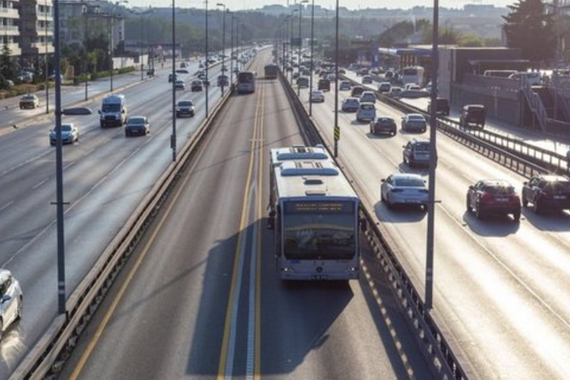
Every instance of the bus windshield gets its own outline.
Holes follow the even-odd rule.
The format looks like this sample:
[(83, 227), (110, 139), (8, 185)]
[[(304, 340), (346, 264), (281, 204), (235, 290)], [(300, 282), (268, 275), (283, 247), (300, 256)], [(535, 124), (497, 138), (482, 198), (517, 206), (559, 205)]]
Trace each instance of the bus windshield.
[(350, 202), (308, 202), (303, 204), (296, 202), (291, 205), (286, 205), (283, 220), (283, 230), (284, 254), (287, 259), (319, 259), (328, 260), (335, 259), (348, 260), (354, 257), (356, 253), (356, 230), (354, 215), (354, 204)]
[(120, 112), (120, 104), (118, 103), (107, 103), (102, 105), (102, 112), (108, 113), (109, 112)]
[(240, 72), (238, 76), (238, 81), (241, 83), (252, 83), (254, 80), (254, 74), (250, 72)]

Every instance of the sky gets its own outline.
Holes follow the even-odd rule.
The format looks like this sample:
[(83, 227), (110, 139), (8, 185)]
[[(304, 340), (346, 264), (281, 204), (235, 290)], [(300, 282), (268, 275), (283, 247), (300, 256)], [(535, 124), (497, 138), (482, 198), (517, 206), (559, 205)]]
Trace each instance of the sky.
[[(424, 6), (429, 7), (433, 6), (433, 1), (416, 0), (339, 0), (339, 6), (354, 10), (369, 8), (407, 9), (416, 6)], [(208, 0), (209, 8), (215, 8), (217, 3), (221, 3), (225, 4), (227, 8), (233, 10), (258, 9), (264, 6), (274, 4), (287, 5), (287, 1), (261, 0)], [(493, 1), (489, 0), (439, 0), (439, 6), (449, 8), (461, 8), (466, 4), (478, 3), (486, 5), (494, 5), (497, 7), (503, 7), (518, 2), (517, 0), (497, 0)], [(172, 0), (129, 0), (129, 6), (132, 7), (138, 6), (147, 7), (151, 6), (156, 7), (168, 7), (172, 6)], [(176, 7), (189, 8), (204, 8), (204, 0), (175, 0)], [(334, 9), (336, 2), (335, 0), (315, 0), (315, 5), (330, 9)], [(288, 4), (292, 5), (297, 2), (294, 0), (290, 0)]]

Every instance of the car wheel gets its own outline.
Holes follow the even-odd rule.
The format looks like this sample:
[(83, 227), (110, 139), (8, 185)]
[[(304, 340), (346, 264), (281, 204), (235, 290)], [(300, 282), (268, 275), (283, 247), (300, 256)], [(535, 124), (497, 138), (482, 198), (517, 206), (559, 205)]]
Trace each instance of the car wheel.
[(515, 222), (519, 222), (520, 220), (521, 215), (521, 211), (519, 211), (521, 210), (517, 211), (513, 213), (513, 217)]
[(19, 299), (18, 305), (17, 309), (16, 320), (18, 320), (22, 319), (23, 313), (23, 297), (20, 296)]
[(0, 341), (2, 340), (3, 330), (3, 321), (0, 317)]
[(406, 161), (406, 157), (404, 153), (403, 156), (403, 160), (402, 160), (404, 164), (408, 163)]

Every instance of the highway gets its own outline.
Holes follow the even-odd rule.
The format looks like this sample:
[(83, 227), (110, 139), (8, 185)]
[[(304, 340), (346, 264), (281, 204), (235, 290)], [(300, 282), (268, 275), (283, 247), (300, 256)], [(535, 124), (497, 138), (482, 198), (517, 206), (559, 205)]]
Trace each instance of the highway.
[[(348, 284), (282, 284), (275, 275), (272, 237), (265, 228), (268, 150), (304, 141), (279, 82), (259, 80), (255, 95), (233, 96), (214, 125), (214, 132), (187, 170), (168, 207), (164, 208), (84, 335), (60, 378), (191, 378), (195, 377), (352, 378), (433, 379), (368, 251), (363, 252), (366, 266), (372, 277), (372, 290), (366, 277)], [(434, 315), (472, 379), (564, 379), (570, 371), (570, 289), (570, 214), (537, 215), (525, 208), (519, 224), (509, 217), (479, 220), (465, 210), (465, 195), (468, 185), (482, 178), (507, 178), (519, 189), (525, 179), (438, 133), (435, 287)], [(64, 147), (66, 188), (67, 286), (72, 291), (170, 161), (170, 92), (165, 76), (125, 90), (132, 114), (143, 113), (151, 117), (152, 132), (149, 138), (125, 139), (121, 129), (100, 130), (97, 116), (69, 119), (81, 126), (80, 144)], [(38, 339), (56, 313), (54, 197), (54, 153), (47, 140), (48, 124), (39, 122), (1, 137), (0, 204), (0, 266), (10, 268), (24, 285), (25, 319), (7, 332), (3, 340), (1, 374), (7, 374)], [(399, 132), (395, 137), (370, 136), (367, 124), (355, 122), (353, 114), (340, 113), (340, 164), (353, 180), (365, 206), (374, 211), (380, 227), (421, 294), (425, 269), (426, 214), (416, 209), (389, 210), (379, 200), (380, 179), (394, 172), (416, 172), (427, 178), (427, 169), (411, 169), (402, 163), (402, 145), (414, 137), (429, 137)], [(313, 118), (328, 144), (332, 146), (334, 85), (324, 104), (313, 104)], [(204, 99), (202, 94), (190, 97), (197, 102), (198, 117), (177, 122), (180, 146), (203, 118)], [(400, 119), (402, 113), (378, 102), (379, 113)], [(301, 91), (303, 101), (307, 107), (307, 90)], [(211, 90), (211, 99), (220, 97), (216, 89)], [(382, 294), (379, 300), (372, 294), (375, 288)]]
[[(162, 70), (155, 79), (142, 82), (130, 76), (115, 79), (115, 85), (123, 84), (130, 115), (142, 114), (148, 116), (151, 124), (150, 137), (125, 138), (123, 128), (101, 129), (99, 125), (99, 98), (86, 103), (95, 113), (89, 116), (64, 117), (63, 122), (74, 122), (80, 129), (79, 143), (63, 147), (65, 217), (65, 266), (67, 298), (70, 295), (155, 183), (172, 159), (170, 146), (172, 86), (167, 80), (167, 70)], [(21, 283), (24, 294), (24, 319), (5, 333), (2, 342), (2, 355), (0, 359), (0, 378), (5, 379), (29, 350), (45, 332), (57, 313), (56, 237), (55, 178), (55, 149), (49, 145), (48, 132), (54, 126), (53, 114), (45, 118), (37, 108), (37, 118), (31, 117), (23, 110), (11, 109), (2, 113), (3, 123), (14, 114), (27, 118), (18, 129), (6, 128), (0, 142), (0, 185), (2, 189), (0, 196), (0, 267), (10, 269)], [(193, 93), (186, 90), (177, 92), (178, 99), (193, 99), (197, 108), (197, 117), (177, 120), (178, 150), (185, 143), (204, 117), (204, 93)], [(219, 87), (212, 87), (209, 92), (211, 106), (220, 98)], [(78, 94), (66, 94), (67, 102), (72, 102)]]
[[(60, 377), (65, 379), (216, 378), (338, 378), (375, 379), (381, 372), (386, 379), (431, 379), (432, 375), (409, 334), (396, 305), (385, 305), (386, 315), (382, 315), (366, 280), (340, 283), (283, 283), (276, 277), (273, 253), (274, 242), (271, 231), (266, 229), (266, 206), (268, 202), (268, 149), (304, 143), (290, 105), (278, 80), (257, 80), (256, 94), (234, 95), (215, 123), (196, 159), (191, 163), (168, 205), (157, 219), (155, 226), (119, 283), (85, 333), (77, 350)], [(270, 53), (265, 51), (254, 70), (260, 72)], [(391, 318), (394, 324), (389, 328), (386, 321)]]
[[(570, 279), (570, 216), (568, 212), (538, 216), (530, 209), (524, 209), (520, 223), (515, 223), (510, 217), (480, 220), (466, 211), (465, 198), (468, 186), (483, 178), (509, 179), (519, 192), (524, 178), (462, 146), (442, 134), (438, 134), (438, 161), (436, 185), (435, 270), (435, 288), (434, 315), (455, 342), (454, 350), (474, 379), (565, 379), (570, 370), (567, 358), (570, 353), (570, 293), (566, 285)], [(426, 214), (412, 210), (390, 210), (380, 202), (379, 190), (380, 179), (396, 172), (414, 172), (423, 175), (427, 182), (427, 168), (410, 168), (402, 162), (402, 146), (412, 138), (429, 139), (429, 133), (416, 134), (399, 131), (395, 137), (371, 136), (367, 124), (356, 122), (354, 113), (339, 113), (341, 139), (339, 143), (340, 160), (354, 180), (360, 196), (367, 207), (375, 212), (381, 228), (418, 289), (423, 295), (427, 231)], [(313, 104), (313, 117), (330, 147), (333, 143), (334, 87), (323, 104)], [(377, 101), (377, 114), (392, 116), (399, 123), (402, 113)], [(302, 90), (301, 95), (307, 109), (308, 90)], [(347, 97), (349, 92), (340, 92), (340, 99)]]

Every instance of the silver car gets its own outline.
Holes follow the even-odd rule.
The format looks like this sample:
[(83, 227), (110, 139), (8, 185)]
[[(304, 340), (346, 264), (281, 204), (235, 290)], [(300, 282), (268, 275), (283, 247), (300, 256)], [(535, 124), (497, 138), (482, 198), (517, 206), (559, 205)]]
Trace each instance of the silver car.
[(365, 91), (361, 94), (360, 98), (360, 102), (363, 103), (376, 103), (376, 96), (374, 92), (372, 91)]
[(370, 122), (376, 118), (376, 109), (374, 104), (372, 103), (360, 103), (356, 116), (357, 121), (361, 122), (362, 121), (366, 121)]
[(403, 115), (401, 124), (402, 130), (406, 131), (410, 131), (424, 133), (427, 128), (427, 122), (422, 114), (414, 113)]
[[(72, 144), (79, 141), (79, 131), (77, 127), (72, 123), (65, 123), (61, 125), (61, 132), (62, 144)], [(49, 137), (51, 146), (55, 146), (57, 141), (57, 128), (55, 128), (50, 131)]]
[(381, 201), (386, 202), (388, 208), (393, 208), (394, 205), (416, 205), (420, 206), (425, 210), (427, 210), (428, 200), (428, 191), (425, 185), (425, 182), (421, 176), (417, 174), (400, 173), (390, 175), (386, 178), (381, 180), (381, 185), (380, 189)]
[(2, 338), (3, 332), (14, 322), (18, 320), (22, 317), (23, 305), (23, 295), (18, 281), (12, 276), (11, 272), (5, 269), (0, 269), (0, 341)]

